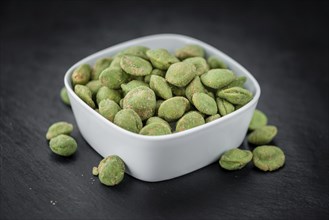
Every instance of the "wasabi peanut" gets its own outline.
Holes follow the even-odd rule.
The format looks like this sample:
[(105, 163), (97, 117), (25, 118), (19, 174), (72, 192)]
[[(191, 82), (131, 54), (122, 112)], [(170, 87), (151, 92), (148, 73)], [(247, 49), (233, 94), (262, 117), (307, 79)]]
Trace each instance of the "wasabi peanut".
[(196, 75), (196, 70), (195, 66), (190, 64), (186, 62), (177, 62), (179, 63), (172, 64), (167, 71), (166, 76), (166, 80), (173, 85), (179, 87), (183, 87), (187, 85), (188, 85), (189, 81), (190, 83)]
[(285, 161), (285, 156), (283, 152), (279, 147), (273, 146), (263, 145), (265, 146), (260, 146), (256, 147), (253, 151), (253, 162), (256, 167), (263, 171), (273, 171), (278, 169), (284, 165)]
[(69, 135), (73, 130), (73, 125), (69, 123), (62, 121), (52, 124), (49, 128), (46, 134), (46, 139), (49, 140), (61, 134), (65, 134)]
[(201, 81), (199, 76), (196, 76), (186, 88), (185, 90), (185, 94), (188, 99), (191, 103), (192, 100), (192, 97), (194, 93), (205, 93), (206, 91)]
[(146, 56), (146, 52), (150, 49), (148, 47), (142, 46), (132, 46), (130, 47), (129, 47), (121, 52), (120, 55), (130, 55), (139, 57), (144, 59), (147, 60), (149, 59), (147, 55)]
[(277, 134), (277, 130), (276, 126), (268, 125), (256, 129), (248, 135), (248, 142), (255, 145), (262, 145), (270, 143)]
[(253, 114), (253, 116), (249, 125), (249, 130), (254, 130), (258, 128), (260, 128), (266, 125), (267, 125), (267, 121), (268, 121), (267, 117), (264, 113), (257, 109), (256, 109)]
[(174, 97), (169, 99), (168, 99), (161, 104), (159, 108), (158, 113), (159, 117), (160, 117), (170, 122), (179, 119), (189, 108), (189, 102), (186, 98), (182, 97)]
[(250, 101), (253, 97), (252, 93), (249, 91), (240, 87), (231, 87), (233, 88), (223, 89), (225, 90), (220, 90), (217, 92), (217, 96), (226, 100), (233, 104), (238, 105), (244, 105)]
[(144, 82), (149, 83), (150, 83), (151, 76), (154, 75), (160, 76), (164, 78), (166, 73), (164, 70), (157, 69), (153, 69), (150, 75), (146, 75), (144, 78)]
[(98, 174), (98, 177), (101, 183), (108, 186), (113, 186), (117, 185), (124, 179), (125, 166), (123, 161), (119, 156), (113, 155), (107, 157), (100, 161), (98, 167), (94, 167), (92, 171), (93, 175), (97, 176)]
[(150, 88), (153, 89), (153, 90), (157, 96), (166, 100), (167, 99), (171, 98), (173, 95), (172, 96), (172, 91), (166, 80), (160, 76), (154, 75), (152, 75), (150, 81)]
[(215, 115), (210, 116), (206, 118), (205, 122), (208, 123), (217, 119), (221, 117), (219, 114), (215, 114)]
[(233, 112), (235, 109), (234, 105), (233, 105), (229, 102), (225, 100), (220, 98), (216, 98), (216, 100), (219, 112), (221, 116), (224, 116), (228, 114)]
[(247, 150), (243, 150), (236, 148), (237, 149), (232, 149), (228, 151), (225, 152), (221, 157), (219, 161), (220, 166), (225, 169), (228, 170), (236, 170), (241, 169), (247, 165), (252, 159), (253, 155), (251, 151)]
[(234, 74), (231, 70), (225, 69), (214, 69), (210, 70), (201, 76), (201, 80), (203, 84), (211, 88), (215, 89), (219, 89), (229, 84), (235, 79), (235, 75)]
[(123, 55), (123, 54), (120, 53), (116, 55), (115, 56), (109, 67), (105, 69), (121, 69), (121, 64), (120, 66), (121, 59)]
[(92, 108), (95, 108), (95, 104), (92, 98), (92, 93), (88, 87), (83, 85), (76, 85), (74, 88), (74, 92), (76, 93), (79, 98), (80, 98), (88, 105)]
[[(102, 85), (105, 86), (106, 86), (111, 89), (120, 89), (122, 84), (127, 82), (129, 78), (129, 75), (123, 71), (120, 67), (118, 68), (119, 67), (114, 68), (110, 67), (101, 72), (99, 79)], [(114, 62), (113, 60), (112, 64)]]
[(140, 130), (140, 134), (145, 135), (151, 136), (155, 136), (171, 134), (171, 130), (168, 126), (163, 123), (159, 123), (155, 122), (153, 123), (151, 123), (145, 126)]
[(83, 85), (88, 84), (86, 83), (90, 80), (91, 74), (91, 68), (88, 64), (84, 64), (76, 68), (72, 74), (71, 78), (72, 82), (74, 85), (79, 84)]
[(115, 124), (122, 128), (135, 133), (139, 133), (139, 132), (143, 126), (142, 120), (141, 119), (137, 113), (134, 110), (130, 109), (122, 109), (124, 110), (120, 110), (119, 112), (115, 114), (114, 121), (113, 120), (114, 124)]
[(195, 107), (201, 112), (207, 115), (213, 115), (217, 113), (217, 105), (215, 100), (210, 96), (204, 93), (194, 93), (192, 97), (192, 101)]
[(119, 103), (121, 99), (121, 95), (119, 91), (117, 90), (107, 88), (109, 87), (103, 86), (98, 90), (96, 97), (96, 101), (98, 105), (99, 105), (102, 100), (107, 99), (113, 100), (114, 102)]
[(182, 60), (191, 57), (204, 57), (205, 55), (204, 49), (198, 45), (190, 44), (176, 50), (175, 55), (178, 58)]
[(95, 64), (91, 73), (91, 79), (94, 80), (98, 80), (99, 78), (100, 73), (108, 67), (109, 67), (111, 63), (114, 60), (111, 58), (102, 58), (98, 60), (97, 60)]
[(179, 119), (176, 125), (176, 131), (178, 132), (190, 129), (201, 125), (205, 124), (205, 121), (202, 115), (196, 111), (192, 111), (187, 113), (183, 116), (183, 117)]
[(228, 68), (226, 64), (214, 56), (209, 56), (211, 57), (208, 57), (207, 61), (210, 68), (211, 69), (226, 69)]
[(161, 123), (165, 125), (166, 126), (171, 130), (171, 128), (168, 122), (163, 119), (159, 117), (152, 117), (150, 118), (146, 121), (146, 125), (148, 125), (152, 123)]
[(243, 86), (247, 79), (245, 76), (241, 76), (237, 77), (230, 83), (226, 86), (221, 89), (226, 89), (234, 87), (243, 87)]
[(63, 87), (60, 92), (60, 96), (63, 103), (67, 105), (70, 105), (70, 102), (67, 91), (65, 87)]
[(126, 84), (121, 84), (121, 86), (122, 90), (125, 95), (130, 91), (135, 88), (139, 87), (140, 86), (144, 86), (148, 87), (150, 86), (146, 83), (142, 81), (137, 80), (133, 80), (131, 81)]
[(148, 50), (146, 53), (147, 56), (151, 62), (155, 69), (156, 68), (162, 70), (166, 70), (170, 67), (169, 66), (175, 63), (179, 62), (179, 61), (176, 57), (172, 55), (165, 49), (155, 49), (153, 50)]
[(153, 116), (155, 112), (156, 104), (156, 100), (155, 93), (149, 88), (144, 86), (140, 86), (140, 87), (135, 88), (128, 92), (126, 96), (124, 97), (123, 102), (123, 108), (126, 109), (132, 109), (139, 115), (142, 120), (145, 120)]
[(209, 67), (205, 59), (201, 57), (191, 57), (193, 58), (188, 58), (183, 61), (195, 66), (196, 71), (196, 75), (199, 76), (200, 76), (205, 73), (209, 71)]
[(120, 65), (121, 67), (125, 72), (134, 76), (143, 76), (151, 74), (152, 69), (152, 65), (146, 60), (142, 58), (135, 56), (129, 55), (125, 55), (121, 58)]
[(116, 114), (117, 113), (121, 110), (120, 106), (115, 102), (109, 99), (103, 99), (99, 104), (99, 113), (104, 117), (110, 121), (113, 122), (114, 118)]
[(86, 85), (90, 90), (92, 94), (92, 97), (95, 97), (98, 91), (102, 86), (101, 82), (98, 80), (91, 80), (93, 81), (89, 81)]
[(52, 151), (53, 152), (58, 155), (63, 156), (70, 156), (76, 152), (77, 148), (77, 144), (75, 140), (71, 137), (67, 135), (63, 134), (61, 134), (51, 139), (49, 143), (49, 146)]

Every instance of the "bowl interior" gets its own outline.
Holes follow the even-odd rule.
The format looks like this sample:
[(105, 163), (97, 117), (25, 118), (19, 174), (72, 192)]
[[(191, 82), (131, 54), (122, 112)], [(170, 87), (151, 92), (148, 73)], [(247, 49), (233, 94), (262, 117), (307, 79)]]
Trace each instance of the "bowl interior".
[[(212, 46), (193, 38), (181, 35), (171, 34), (160, 34), (140, 38), (121, 43), (93, 54), (83, 59), (72, 66), (66, 73), (64, 80), (66, 87), (71, 96), (78, 100), (84, 107), (89, 109), (95, 117), (99, 117), (112, 127), (115, 127), (128, 135), (130, 135), (145, 139), (154, 140), (160, 140), (177, 137), (191, 133), (196, 132), (201, 129), (212, 126), (221, 121), (228, 120), (236, 115), (249, 108), (256, 102), (258, 101), (260, 94), (260, 88), (258, 83), (252, 75), (243, 67), (241, 65), (225, 54)], [(241, 108), (226, 116), (201, 126), (196, 127), (185, 131), (168, 135), (158, 136), (146, 136), (133, 133), (125, 130), (108, 121), (97, 113), (81, 100), (77, 96), (73, 91), (71, 81), (71, 74), (76, 67), (84, 63), (87, 63), (93, 65), (98, 59), (106, 57), (113, 56), (120, 51), (131, 46), (139, 45), (148, 47), (152, 49), (159, 48), (164, 48), (172, 52), (181, 47), (185, 46), (187, 44), (197, 44), (204, 48), (206, 52), (206, 56), (214, 55), (223, 61), (235, 74), (239, 76), (243, 75), (247, 77), (247, 82), (245, 83), (245, 87), (254, 94), (253, 99), (247, 104)]]

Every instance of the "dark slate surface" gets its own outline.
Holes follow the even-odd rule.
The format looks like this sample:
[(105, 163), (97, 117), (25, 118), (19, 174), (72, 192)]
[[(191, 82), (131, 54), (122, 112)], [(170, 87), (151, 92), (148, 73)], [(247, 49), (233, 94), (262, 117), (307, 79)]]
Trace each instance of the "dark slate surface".
[[(26, 2), (0, 2), (1, 46), (0, 144), (1, 148), (0, 219), (293, 219), (327, 219), (329, 215), (328, 162), (328, 1), (300, 1), (296, 2), (276, 1), (264, 3), (260, 1), (237, 1), (229, 2), (203, 1), (196, 5), (189, 2), (179, 2), (153, 3), (121, 1), (110, 2), (98, 1), (94, 3), (78, 1)], [(44, 137), (48, 127), (53, 121), (64, 120), (75, 123), (71, 110), (60, 102), (58, 93), (63, 84), (63, 75), (70, 66), (84, 57), (109, 46), (138, 37), (158, 33), (178, 33), (194, 37), (215, 46), (235, 59), (248, 69), (260, 83), (262, 92), (258, 108), (267, 113), (270, 123), (279, 127), (279, 133), (274, 142), (284, 150), (287, 161), (285, 167), (277, 172), (267, 173), (260, 172), (251, 165), (240, 171), (226, 172), (214, 164), (182, 177), (158, 183), (148, 183), (126, 176), (122, 184), (112, 188), (103, 186), (91, 174), (91, 169), (102, 158), (84, 141), (77, 128), (73, 134), (79, 145), (78, 153), (72, 158), (61, 158), (51, 153)], [(246, 142), (242, 148), (252, 149)], [(54, 206), (50, 201), (56, 201)]]

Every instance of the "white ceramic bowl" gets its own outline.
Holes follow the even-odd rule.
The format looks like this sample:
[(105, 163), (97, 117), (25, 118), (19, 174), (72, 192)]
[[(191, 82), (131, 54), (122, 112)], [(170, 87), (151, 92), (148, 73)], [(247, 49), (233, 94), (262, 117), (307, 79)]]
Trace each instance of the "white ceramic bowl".
[[(71, 67), (67, 72), (65, 76), (64, 82), (67, 89), (73, 112), (78, 126), (82, 135), (85, 139), (98, 153), (104, 157), (111, 155), (118, 155), (124, 160), (127, 173), (138, 179), (152, 182), (165, 180), (177, 177), (191, 172), (201, 168), (219, 159), (220, 155), (227, 150), (238, 147), (242, 142), (245, 136), (254, 110), (257, 104), (260, 94), (260, 88), (257, 82), (254, 78), (248, 71), (235, 61), (217, 49), (201, 41), (185, 36), (173, 34), (161, 34), (144, 37), (121, 43), (93, 54), (83, 59)], [(151, 48), (165, 48), (172, 52), (176, 49), (187, 44), (197, 44), (203, 47), (208, 55), (214, 55), (223, 60), (236, 75), (243, 75), (247, 77), (247, 81), (245, 87), (254, 94), (253, 99), (246, 105), (232, 113), (219, 119), (198, 127), (185, 131), (169, 135), (161, 136), (145, 136), (133, 133), (123, 129), (110, 122), (95, 111), (86, 104), (73, 92), (71, 84), (71, 73), (78, 66), (84, 63), (94, 64), (97, 59), (104, 57), (112, 56), (127, 47), (135, 45), (142, 45)]]

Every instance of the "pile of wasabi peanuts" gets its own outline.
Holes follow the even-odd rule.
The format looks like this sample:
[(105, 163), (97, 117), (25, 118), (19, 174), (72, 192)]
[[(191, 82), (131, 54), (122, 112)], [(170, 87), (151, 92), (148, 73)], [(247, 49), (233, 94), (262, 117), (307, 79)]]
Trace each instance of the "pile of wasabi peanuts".
[(134, 46), (127, 48), (111, 57), (105, 57), (97, 60), (93, 66), (82, 64), (73, 71), (71, 79), (74, 91), (84, 102), (108, 120), (120, 127), (134, 133), (151, 136), (166, 135), (176, 132), (181, 132), (207, 123), (229, 114), (245, 105), (253, 98), (253, 94), (242, 86), (246, 81), (246, 76), (237, 76), (220, 60), (213, 56), (206, 57), (204, 49), (197, 45), (190, 44), (176, 50), (173, 54), (165, 49), (152, 49), (142, 46)]
[[(105, 57), (96, 61), (94, 65), (82, 64), (75, 69), (71, 76), (72, 85), (77, 96), (106, 119), (120, 127), (134, 133), (151, 136), (166, 135), (187, 130), (210, 122), (229, 114), (240, 108), (252, 100), (253, 94), (242, 86), (248, 78), (241, 76), (237, 76), (220, 60), (213, 56), (206, 57), (206, 53), (202, 47), (190, 44), (178, 49), (172, 55), (167, 49), (150, 49), (144, 46), (134, 46), (127, 48), (111, 57)], [(285, 155), (279, 147), (269, 144), (277, 134), (277, 128), (272, 125), (267, 125), (267, 116), (256, 108), (249, 126), (249, 132), (247, 139), (250, 144), (256, 146), (253, 151), (236, 148), (224, 152), (219, 159), (219, 165), (226, 170), (238, 170), (244, 168), (251, 160), (258, 169), (265, 171), (275, 171), (285, 164)], [(51, 151), (59, 156), (71, 156), (77, 151), (77, 143), (70, 135), (73, 129), (73, 125), (63, 121), (59, 121), (50, 126), (46, 135)], [(118, 185), (124, 179), (125, 167), (124, 161), (118, 155), (111, 155), (101, 160), (97, 167), (93, 167), (92, 174), (99, 177), (101, 183), (108, 186)], [(64, 86), (59, 94), (64, 104), (70, 105), (67, 91)]]
[(253, 151), (236, 148), (225, 152), (220, 158), (219, 163), (221, 167), (227, 170), (238, 170), (244, 167), (252, 160), (255, 167), (263, 171), (272, 171), (276, 170), (280, 168), (284, 165), (285, 161), (285, 156), (283, 151), (278, 147), (273, 145), (269, 145), (277, 134), (278, 132), (277, 127), (272, 125), (267, 125), (268, 120), (266, 115), (260, 110), (256, 109), (253, 114), (253, 116), (249, 125), (249, 129), (250, 133), (247, 135), (247, 139), (251, 146), (256, 146)]

